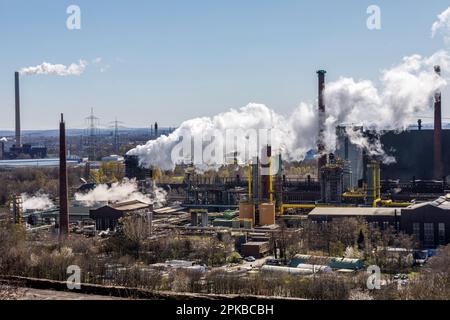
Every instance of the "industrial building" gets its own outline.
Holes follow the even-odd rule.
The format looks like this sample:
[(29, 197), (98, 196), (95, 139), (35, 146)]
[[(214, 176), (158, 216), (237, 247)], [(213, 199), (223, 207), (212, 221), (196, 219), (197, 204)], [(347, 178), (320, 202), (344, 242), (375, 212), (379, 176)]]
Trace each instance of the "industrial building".
[[(186, 167), (185, 181), (161, 185), (166, 191), (181, 190), (179, 209), (172, 213), (159, 210), (158, 225), (161, 229), (182, 228), (188, 232), (214, 232), (223, 228), (231, 228), (235, 232), (245, 230), (247, 243), (240, 243), (239, 247), (244, 256), (264, 256), (270, 249), (270, 237), (250, 236), (259, 227), (269, 227), (268, 235), (279, 231), (275, 228), (281, 219), (287, 221), (291, 217), (300, 217), (319, 222), (348, 217), (360, 217), (371, 223), (377, 223), (382, 229), (391, 226), (400, 231), (416, 235), (424, 247), (431, 247), (450, 242), (447, 209), (448, 198), (439, 198), (446, 194), (447, 185), (444, 176), (448, 169), (447, 150), (443, 149), (441, 153), (435, 151), (440, 141), (445, 141), (448, 132), (442, 130), (436, 134), (435, 130), (416, 130), (400, 133), (386, 132), (380, 137), (385, 149), (397, 158), (397, 163), (389, 166), (382, 164), (378, 158), (369, 156), (358, 146), (351, 143), (349, 129), (371, 137), (371, 133), (358, 126), (341, 126), (337, 128), (337, 148), (334, 154), (326, 154), (323, 140), (326, 103), (324, 96), (326, 71), (320, 70), (318, 74), (319, 104), (319, 133), (317, 161), (317, 177), (295, 178), (285, 176), (281, 156), (273, 153), (270, 145), (264, 146), (260, 155), (248, 163), (248, 175), (225, 178), (205, 178)], [(154, 213), (153, 206), (137, 201), (110, 204), (90, 209), (89, 216), (96, 224), (97, 230), (115, 230), (120, 219), (129, 214), (146, 215)], [(67, 158), (64, 118), (60, 120), (60, 204), (58, 224), (61, 236), (65, 237), (68, 233), (70, 219), (73, 215), (68, 205), (67, 166), (70, 162)], [(138, 180), (140, 191), (147, 192), (153, 184), (153, 169), (142, 168), (138, 157), (126, 155), (124, 159), (126, 178)], [(278, 172), (271, 172), (275, 159), (280, 165)], [(16, 126), (16, 140), (20, 141), (20, 122)], [(439, 109), (441, 96), (436, 94), (435, 108)], [(20, 121), (20, 101), (17, 97), (16, 108), (19, 112), (16, 117)], [(416, 138), (420, 147), (410, 150), (409, 145), (416, 144)], [(440, 179), (436, 179), (436, 171), (444, 173)], [(442, 157), (442, 168), (435, 158)], [(22, 148), (36, 149), (23, 144)], [(435, 116), (439, 123), (439, 111)]]
[(345, 218), (363, 218), (370, 223), (376, 223), (382, 230), (388, 227), (392, 227), (397, 230), (416, 237), (423, 248), (433, 248), (450, 243), (450, 194), (439, 198), (435, 201), (413, 204), (405, 208), (381, 208), (359, 207), (338, 207), (332, 208), (322, 207), (318, 207), (314, 209), (308, 214), (308, 218), (313, 221), (320, 222), (325, 222)]
[(252, 241), (241, 245), (241, 252), (243, 256), (248, 257), (260, 258), (264, 256), (269, 253), (270, 249), (270, 243), (265, 241), (266, 242), (256, 242)]
[[(413, 180), (442, 180), (450, 175), (450, 152), (449, 148), (443, 148), (442, 153), (443, 173), (438, 177), (434, 177), (434, 146), (433, 142), (434, 138), (434, 130), (424, 129), (414, 129), (400, 133), (394, 132), (387, 132), (381, 136), (381, 141), (386, 151), (396, 159), (396, 162), (391, 164), (382, 166), (382, 180), (399, 180), (403, 182), (409, 182)], [(442, 144), (446, 146), (450, 145), (450, 130), (442, 130)]]
[(153, 213), (153, 206), (149, 204), (136, 200), (132, 201), (106, 205), (97, 209), (90, 210), (90, 218), (96, 222), (96, 226), (97, 230), (102, 230), (104, 231), (109, 230), (114, 231), (117, 227), (120, 219), (121, 219), (127, 215), (141, 215), (145, 217), (149, 217), (150, 221)]
[(389, 226), (398, 227), (400, 222), (401, 208), (383, 208), (361, 207), (317, 207), (308, 214), (308, 218), (313, 221), (320, 222), (326, 222), (341, 218), (363, 218), (370, 223), (377, 223), (381, 228), (385, 228)]
[[(436, 92), (434, 99), (434, 124), (433, 129), (423, 129), (422, 120), (418, 119), (417, 129), (412, 127), (408, 130), (400, 132), (396, 131), (385, 131), (380, 134), (376, 134), (359, 126), (337, 127), (338, 147), (336, 154), (339, 158), (349, 161), (351, 170), (353, 174), (353, 183), (367, 179), (365, 169), (370, 157), (366, 156), (361, 148), (351, 143), (347, 130), (360, 131), (362, 135), (370, 139), (378, 139), (388, 155), (394, 158), (396, 162), (381, 165), (381, 180), (386, 181), (397, 181), (401, 183), (409, 183), (415, 180), (426, 181), (428, 185), (446, 183), (450, 174), (450, 149), (442, 147), (450, 144), (450, 130), (443, 130), (442, 121), (442, 97), (441, 92)], [(441, 66), (435, 66), (436, 75), (441, 76)]]
[(415, 235), (417, 238), (425, 248), (433, 248), (450, 243), (450, 194), (433, 201), (413, 205), (407, 208), (402, 209), (401, 218), (401, 229), (408, 234)]

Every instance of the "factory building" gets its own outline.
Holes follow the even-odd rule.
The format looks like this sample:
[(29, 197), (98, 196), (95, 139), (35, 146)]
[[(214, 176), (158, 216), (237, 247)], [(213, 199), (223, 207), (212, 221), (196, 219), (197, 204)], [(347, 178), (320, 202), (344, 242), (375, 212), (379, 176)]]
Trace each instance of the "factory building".
[(308, 218), (313, 221), (320, 222), (329, 222), (336, 219), (349, 218), (363, 218), (370, 223), (376, 223), (380, 228), (385, 229), (390, 226), (398, 228), (400, 225), (401, 208), (384, 208), (362, 207), (318, 207), (309, 212)]
[(425, 248), (432, 248), (450, 243), (450, 195), (448, 195), (431, 202), (416, 204), (402, 210), (401, 225), (401, 229), (408, 233), (416, 236), (417, 238)]
[[(379, 138), (380, 142), (387, 154), (395, 159), (395, 162), (382, 165), (382, 180), (399, 180), (402, 182), (409, 182), (413, 180), (432, 180), (445, 181), (450, 175), (450, 149), (442, 147), (450, 144), (450, 130), (443, 130), (442, 125), (442, 99), (441, 92), (436, 92), (434, 99), (434, 125), (433, 129), (423, 129), (422, 124), (422, 120), (418, 120), (418, 126), (409, 130), (401, 132), (395, 131), (389, 131), (383, 132)], [(364, 156), (357, 146), (351, 143), (348, 132), (349, 128), (340, 127), (336, 130), (338, 139), (336, 155), (340, 158), (350, 161), (353, 177), (353, 184), (361, 179), (367, 180), (366, 174), (361, 172), (367, 166), (364, 164), (371, 160)], [(369, 139), (379, 139), (369, 131), (364, 131), (362, 127), (354, 127), (353, 130), (359, 130)], [(441, 70), (440, 66), (435, 66), (435, 73), (440, 76)]]
[(110, 204), (97, 209), (90, 210), (90, 218), (96, 222), (96, 226), (97, 230), (114, 230), (117, 228), (119, 220), (128, 215), (142, 215), (146, 217), (149, 215), (151, 216), (153, 212), (153, 206), (149, 204), (136, 200), (133, 201), (123, 202), (122, 203)]
[[(396, 162), (391, 164), (386, 164), (382, 165), (382, 180), (394, 179), (398, 179), (404, 182), (412, 181), (414, 178), (424, 180), (431, 180), (435, 179), (434, 174), (434, 147), (433, 143), (434, 137), (434, 130), (422, 130), (412, 130), (399, 133), (395, 132), (387, 132), (381, 136), (381, 142), (387, 152), (395, 158)], [(443, 172), (441, 177), (437, 178), (439, 180), (450, 175), (450, 148), (443, 148), (442, 152), (443, 166)], [(442, 130), (441, 136), (443, 145), (450, 145), (450, 130)]]
[(441, 245), (445, 245), (450, 243), (450, 194), (434, 201), (417, 204), (414, 204), (406, 208), (383, 208), (361, 207), (343, 207), (335, 208), (319, 207), (314, 209), (309, 213), (308, 218), (313, 221), (320, 222), (328, 222), (336, 219), (349, 218), (363, 218), (370, 223), (376, 223), (381, 229), (385, 229), (389, 226), (410, 235), (414, 235), (423, 248), (435, 248)]
[(266, 241), (256, 242), (257, 241), (252, 241), (241, 245), (241, 254), (245, 257), (253, 257), (258, 259), (263, 257), (269, 253), (270, 251), (270, 243)]

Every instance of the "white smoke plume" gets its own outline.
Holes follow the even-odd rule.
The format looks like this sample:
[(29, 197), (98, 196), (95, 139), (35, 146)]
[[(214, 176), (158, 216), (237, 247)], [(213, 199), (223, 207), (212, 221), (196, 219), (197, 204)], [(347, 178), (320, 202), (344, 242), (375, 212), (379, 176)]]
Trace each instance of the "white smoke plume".
[(48, 194), (45, 194), (39, 193), (35, 195), (31, 196), (25, 193), (24, 193), (20, 196), (22, 196), (22, 207), (24, 211), (42, 211), (51, 209), (55, 207), (54, 203), (53, 202), (50, 198)]
[(85, 70), (88, 64), (88, 62), (84, 60), (81, 60), (77, 63), (73, 63), (68, 66), (61, 64), (53, 64), (45, 62), (40, 65), (23, 68), (19, 71), (21, 75), (45, 75), (68, 76), (80, 76)]
[(137, 200), (145, 203), (152, 204), (156, 207), (161, 207), (166, 201), (166, 192), (162, 189), (154, 187), (152, 194), (144, 194), (140, 192), (136, 180), (129, 180), (125, 179), (122, 183), (115, 183), (110, 186), (102, 183), (88, 193), (75, 193), (75, 200), (83, 203), (88, 206), (91, 206), (101, 202), (114, 203)]
[[(356, 80), (352, 78), (342, 77), (336, 81), (327, 84), (325, 93), (326, 113), (324, 138), (327, 153), (336, 151), (336, 127), (341, 124), (362, 126), (378, 135), (385, 130), (405, 131), (414, 121), (415, 117), (432, 110), (434, 94), (448, 84), (445, 75), (439, 77), (434, 70), (434, 65), (440, 65), (443, 71), (450, 69), (450, 57), (448, 51), (440, 50), (428, 58), (417, 54), (405, 57), (398, 65), (382, 71), (378, 83), (368, 80)], [(257, 104), (250, 104), (238, 110), (233, 109), (210, 118), (199, 118), (186, 121), (173, 133), (131, 150), (128, 155), (138, 155), (142, 166), (155, 166), (168, 171), (175, 167), (172, 152), (187, 131), (194, 139), (214, 135), (215, 131), (258, 129), (277, 129), (279, 150), (287, 160), (302, 160), (306, 152), (316, 147), (318, 135), (318, 121), (317, 108), (302, 102), (289, 116), (283, 116), (263, 105)], [(359, 146), (370, 154), (380, 157), (385, 163), (391, 163), (396, 160), (386, 154), (379, 140), (369, 140), (359, 131), (347, 130), (351, 142)], [(450, 39), (450, 8), (438, 16), (438, 20), (432, 25), (432, 35), (435, 36), (439, 31), (443, 33), (446, 40)]]
[[(437, 76), (433, 67), (438, 64), (447, 69), (450, 65), (450, 55), (445, 51), (440, 51), (429, 57), (415, 55), (403, 58), (401, 63), (389, 69), (382, 71), (378, 86), (367, 80), (356, 81), (351, 78), (342, 78), (327, 85), (325, 95), (327, 114), (325, 122), (326, 129), (324, 134), (327, 153), (336, 151), (336, 126), (343, 124), (361, 125), (366, 129), (378, 132), (385, 130), (405, 130), (414, 120), (415, 115), (432, 110), (434, 93), (447, 84), (445, 78)], [(316, 107), (303, 103), (288, 116), (281, 115), (261, 104), (250, 104), (238, 110), (233, 109), (210, 118), (197, 118), (183, 122), (177, 130), (168, 136), (164, 136), (132, 150), (127, 154), (139, 156), (142, 165), (159, 167), (164, 170), (171, 170), (176, 166), (172, 158), (172, 151), (186, 133), (199, 138), (212, 135), (217, 131), (222, 132), (230, 130), (277, 129), (276, 144), (280, 146), (280, 151), (286, 160), (302, 160), (307, 152), (316, 147), (318, 134), (318, 119)], [(393, 158), (386, 155), (379, 141), (368, 141), (361, 133), (350, 130), (350, 141), (366, 150), (369, 154), (379, 156), (386, 163), (394, 162)]]
[[(287, 159), (302, 159), (305, 155), (317, 141), (318, 123), (317, 115), (314, 111), (314, 106), (303, 103), (288, 117), (278, 114), (264, 105), (252, 103), (238, 110), (232, 109), (211, 118), (207, 117), (194, 119), (183, 122), (180, 127), (168, 136), (162, 136), (156, 140), (151, 141), (128, 152), (129, 155), (136, 155), (140, 157), (140, 161), (143, 166), (155, 166), (165, 170), (173, 170), (176, 164), (172, 158), (172, 152), (187, 133), (195, 139), (202, 140), (202, 138), (220, 135), (224, 140), (228, 132), (241, 133), (239, 138), (245, 140), (252, 131), (265, 129), (278, 132), (273, 138), (278, 141), (271, 141), (273, 145), (279, 146), (279, 150)], [(255, 147), (255, 151), (249, 150), (250, 158), (258, 155), (258, 151)], [(248, 158), (242, 154), (238, 154), (238, 158), (243, 161)], [(227, 154), (240, 150), (238, 146), (233, 150), (226, 150)], [(190, 163), (191, 159), (185, 159), (186, 163)], [(211, 167), (214, 167), (214, 163), (210, 163)]]
[[(336, 147), (336, 138), (335, 131), (336, 126), (343, 123), (348, 124), (362, 125), (365, 129), (369, 129), (378, 132), (385, 130), (393, 130), (404, 131), (413, 122), (416, 116), (432, 110), (434, 94), (448, 84), (444, 77), (439, 77), (434, 70), (434, 65), (440, 65), (445, 71), (450, 65), (450, 57), (447, 51), (440, 51), (429, 57), (423, 57), (419, 55), (415, 55), (403, 58), (402, 63), (390, 69), (382, 71), (378, 88), (373, 82), (365, 80), (357, 81), (351, 78), (342, 78), (329, 84), (326, 89), (327, 118), (326, 123), (326, 143), (328, 151), (333, 151)], [(384, 152), (379, 142), (369, 143), (358, 131), (350, 135), (351, 141), (367, 150), (370, 154), (383, 156)]]
[(439, 33), (443, 34), (444, 40), (447, 44), (450, 44), (450, 6), (449, 8), (445, 10), (445, 11), (438, 15), (438, 19), (433, 23), (432, 28), (432, 36), (433, 38)]

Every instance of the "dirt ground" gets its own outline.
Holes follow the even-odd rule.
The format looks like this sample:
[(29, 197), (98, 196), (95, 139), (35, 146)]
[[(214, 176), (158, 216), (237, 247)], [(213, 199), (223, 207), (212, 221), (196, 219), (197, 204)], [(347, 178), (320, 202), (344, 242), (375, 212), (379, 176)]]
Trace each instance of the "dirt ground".
[(14, 290), (14, 293), (9, 296), (9, 300), (123, 300), (125, 299), (114, 297), (82, 294), (71, 292), (64, 292), (60, 291), (46, 290), (26, 288), (19, 288)]

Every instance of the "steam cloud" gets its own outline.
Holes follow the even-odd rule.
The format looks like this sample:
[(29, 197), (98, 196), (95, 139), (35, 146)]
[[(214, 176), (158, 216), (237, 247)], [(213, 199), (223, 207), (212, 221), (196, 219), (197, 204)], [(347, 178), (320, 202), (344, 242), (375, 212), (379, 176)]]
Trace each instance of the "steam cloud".
[(440, 14), (438, 16), (438, 20), (433, 23), (432, 28), (432, 37), (434, 38), (438, 32), (442, 33), (444, 40), (447, 44), (450, 43), (450, 6), (449, 8)]
[[(446, 51), (440, 51), (428, 58), (415, 55), (403, 58), (402, 63), (390, 69), (382, 71), (379, 88), (369, 80), (356, 81), (351, 78), (342, 78), (328, 84), (325, 94), (327, 109), (325, 140), (327, 152), (334, 152), (336, 148), (336, 126), (342, 124), (361, 125), (376, 132), (384, 130), (404, 130), (413, 122), (414, 116), (431, 110), (435, 92), (447, 84), (445, 79), (436, 75), (433, 68), (437, 63), (446, 69), (450, 64), (450, 57)], [(199, 118), (186, 121), (174, 132), (131, 150), (128, 154), (139, 156), (142, 165), (159, 167), (164, 170), (172, 170), (175, 165), (172, 160), (172, 151), (186, 132), (195, 137), (203, 137), (211, 135), (215, 131), (259, 129), (276, 129), (278, 133), (277, 139), (284, 157), (289, 160), (302, 160), (307, 152), (316, 147), (318, 132), (318, 115), (314, 106), (303, 103), (287, 117), (281, 115), (261, 104), (250, 104), (238, 110), (233, 109), (210, 118)], [(386, 155), (379, 141), (370, 142), (358, 131), (348, 130), (351, 142), (366, 150), (369, 154), (380, 156), (385, 163), (394, 162), (393, 158)]]
[(54, 208), (55, 206), (53, 202), (50, 198), (48, 194), (43, 194), (39, 193), (33, 196), (31, 196), (25, 193), (24, 193), (20, 196), (22, 196), (22, 207), (24, 211), (39, 211), (48, 210)]
[[(432, 110), (434, 94), (447, 85), (446, 77), (439, 77), (434, 71), (434, 65), (440, 65), (443, 70), (449, 70), (450, 58), (448, 51), (441, 50), (427, 58), (417, 54), (405, 57), (399, 64), (382, 71), (378, 84), (368, 80), (356, 80), (352, 78), (342, 77), (336, 81), (327, 84), (325, 94), (327, 112), (324, 135), (327, 152), (333, 152), (337, 149), (336, 134), (336, 126), (344, 124), (362, 126), (378, 135), (384, 130), (404, 131), (413, 123), (416, 116)], [(138, 155), (142, 166), (156, 166), (168, 171), (175, 167), (171, 155), (173, 149), (182, 139), (184, 133), (188, 132), (194, 139), (212, 135), (215, 130), (223, 131), (231, 129), (276, 129), (279, 134), (277, 138), (281, 149), (276, 151), (280, 152), (289, 160), (302, 160), (307, 152), (316, 147), (318, 135), (318, 121), (317, 108), (303, 102), (288, 116), (283, 116), (261, 104), (250, 104), (238, 110), (233, 109), (210, 118), (198, 118), (183, 122), (180, 127), (170, 135), (161, 137), (129, 151), (128, 155)], [(386, 154), (379, 140), (370, 141), (359, 131), (348, 128), (347, 132), (351, 141), (372, 155), (379, 156), (386, 164), (396, 160)], [(438, 16), (438, 20), (432, 25), (432, 35), (442, 32), (446, 40), (450, 40), (450, 7)]]
[[(342, 78), (328, 85), (325, 93), (328, 112), (326, 123), (327, 148), (330, 152), (336, 148), (335, 130), (336, 126), (343, 123), (361, 125), (376, 132), (384, 130), (393, 130), (404, 131), (413, 122), (416, 115), (425, 113), (431, 110), (435, 93), (448, 84), (445, 78), (438, 76), (434, 71), (434, 65), (440, 65), (446, 70), (450, 65), (450, 57), (447, 51), (440, 51), (429, 57), (423, 57), (419, 55), (415, 55), (403, 58), (402, 63), (390, 69), (382, 71), (379, 88), (372, 82), (367, 80), (357, 81), (351, 78)], [(347, 130), (352, 142), (364, 148), (372, 155), (385, 155), (380, 143), (370, 144), (359, 132)], [(389, 162), (387, 155), (384, 162)]]
[[(215, 136), (218, 131), (225, 137), (225, 131), (242, 132), (242, 137), (246, 137), (248, 132), (263, 129), (272, 130), (278, 133), (273, 137), (278, 141), (271, 141), (275, 145), (281, 146), (279, 151), (288, 159), (302, 159), (315, 143), (318, 129), (318, 119), (313, 106), (303, 103), (288, 117), (281, 115), (261, 104), (251, 103), (244, 107), (219, 114), (211, 118), (207, 117), (194, 119), (183, 122), (180, 127), (168, 136), (162, 136), (156, 140), (151, 141), (128, 152), (129, 155), (139, 155), (142, 166), (156, 166), (164, 170), (172, 170), (175, 166), (172, 157), (172, 152), (175, 146), (181, 141), (187, 131), (194, 139)], [(246, 158), (242, 153), (237, 156), (242, 162)], [(253, 157), (258, 154), (256, 149), (249, 157)], [(237, 150), (227, 150), (229, 153)], [(190, 158), (185, 160), (190, 163)]]
[(138, 186), (135, 180), (125, 180), (120, 183), (115, 183), (110, 186), (103, 184), (99, 185), (94, 189), (87, 193), (75, 193), (75, 200), (85, 203), (88, 207), (102, 202), (115, 203), (136, 200), (149, 204), (153, 204), (156, 208), (161, 207), (166, 203), (166, 193), (163, 189), (155, 187), (152, 193), (148, 195), (142, 193), (138, 190)]
[(73, 63), (68, 66), (61, 64), (53, 64), (45, 62), (40, 65), (23, 68), (20, 70), (20, 74), (25, 75), (45, 75), (68, 76), (80, 76), (84, 72), (86, 67), (88, 64), (86, 60), (81, 60), (77, 63)]

